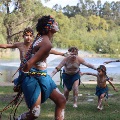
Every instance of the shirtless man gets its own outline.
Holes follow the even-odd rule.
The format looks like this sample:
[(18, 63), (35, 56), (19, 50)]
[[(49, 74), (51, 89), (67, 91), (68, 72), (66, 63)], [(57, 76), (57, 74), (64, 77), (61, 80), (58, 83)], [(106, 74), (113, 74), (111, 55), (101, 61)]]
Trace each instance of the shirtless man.
[(98, 110), (102, 110), (103, 109), (102, 102), (102, 101), (105, 96), (108, 97), (108, 88), (106, 82), (108, 81), (111, 86), (112, 86), (115, 91), (117, 91), (117, 90), (112, 83), (109, 77), (107, 76), (106, 71), (106, 67), (103, 65), (101, 65), (97, 68), (98, 74), (86, 72), (87, 73), (82, 73), (82, 75), (92, 75), (97, 77), (97, 83), (96, 90), (96, 94), (98, 97), (98, 103), (97, 108)]
[(86, 62), (85, 60), (78, 56), (78, 49), (76, 47), (72, 47), (68, 49), (69, 55), (69, 56), (63, 59), (60, 63), (53, 71), (51, 74), (51, 77), (53, 77), (63, 66), (64, 68), (62, 75), (63, 82), (64, 86), (64, 97), (65, 95), (67, 102), (68, 100), (69, 92), (70, 92), (72, 88), (73, 92), (73, 101), (74, 99), (73, 107), (77, 107), (78, 91), (78, 87), (80, 84), (80, 68), (79, 68), (81, 64), (93, 69), (96, 70), (96, 69), (93, 65)]
[[(36, 26), (36, 29), (38, 33), (32, 45), (29, 49), (27, 53), (25, 58), (27, 59), (27, 62), (23, 64), (22, 68), (21, 69), (22, 72), (21, 77), (22, 83), (21, 81), (21, 86), (25, 99), (26, 102), (29, 109), (29, 111), (20, 115), (17, 119), (18, 120), (34, 120), (38, 118), (40, 113), (40, 107), (42, 103), (43, 103), (49, 98), (54, 102), (56, 106), (55, 109), (55, 120), (63, 120), (64, 118), (64, 112), (66, 101), (64, 96), (58, 90), (56, 85), (49, 75), (47, 73), (47, 67), (46, 60), (49, 55), (50, 51), (52, 48), (52, 38), (55, 33), (59, 30), (57, 22), (50, 16), (42, 16), (42, 17), (38, 19), (38, 22)], [(28, 60), (27, 58), (31, 57)]]

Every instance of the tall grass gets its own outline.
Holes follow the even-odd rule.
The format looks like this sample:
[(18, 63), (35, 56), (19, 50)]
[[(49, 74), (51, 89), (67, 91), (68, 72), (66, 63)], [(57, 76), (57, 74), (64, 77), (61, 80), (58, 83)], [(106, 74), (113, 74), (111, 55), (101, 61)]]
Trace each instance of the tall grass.
[[(94, 93), (95, 93), (95, 86), (97, 85), (85, 85), (85, 87), (83, 87), (82, 84), (79, 88), (78, 106), (78, 108), (73, 108), (73, 103), (72, 90), (70, 93), (69, 100), (66, 105), (65, 114), (65, 120), (120, 120), (120, 92), (115, 92), (112, 88), (112, 87), (108, 85), (109, 89), (109, 97), (107, 101), (108, 102), (103, 101), (104, 107), (105, 108), (101, 111), (97, 110), (97, 98)], [(45, 103), (41, 105), (41, 112), (40, 117), (36, 120), (54, 120), (54, 111), (55, 105), (49, 98)], [(1, 109), (7, 105), (13, 98), (13, 97), (15, 94), (12, 89), (12, 87), (0, 87), (0, 109)], [(28, 110), (26, 104), (23, 99), (23, 101), (19, 106), (17, 110), (16, 116), (17, 116), (24, 112)], [(2, 116), (2, 120), (8, 120), (8, 117), (10, 113), (11, 109), (6, 110), (8, 111), (3, 112)], [(118, 84), (114, 85), (118, 88), (119, 91), (120, 87)], [(61, 92), (63, 92), (63, 89), (60, 88), (60, 86), (58, 86)]]

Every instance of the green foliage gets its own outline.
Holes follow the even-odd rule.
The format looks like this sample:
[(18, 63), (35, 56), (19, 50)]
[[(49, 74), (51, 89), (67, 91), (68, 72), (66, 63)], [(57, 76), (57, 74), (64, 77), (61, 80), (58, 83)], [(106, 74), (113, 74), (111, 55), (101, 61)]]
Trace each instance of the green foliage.
[[(36, 35), (36, 25), (38, 18), (39, 18), (43, 15), (50, 15), (54, 17), (58, 23), (60, 28), (60, 32), (56, 33), (53, 39), (53, 45), (54, 47), (63, 48), (67, 48), (71, 46), (75, 46), (83, 50), (90, 51), (98, 53), (120, 54), (120, 44), (119, 46), (120, 40), (120, 30), (118, 14), (118, 10), (119, 2), (114, 2), (110, 4), (109, 3), (105, 3), (103, 7), (102, 6), (100, 1), (97, 2), (97, 9), (93, 0), (87, 0), (83, 2), (82, 0), (75, 6), (69, 6), (69, 5), (62, 9), (51, 9), (43, 6), (41, 2), (37, 0), (22, 0), (20, 1), (16, 0), (16, 5), (14, 2), (15, 7), (13, 11), (11, 11), (11, 13), (7, 10), (10, 6), (6, 4), (6, 0), (4, 1), (0, 1), (0, 7), (2, 11), (0, 11), (0, 27), (3, 29), (0, 29), (0, 43), (8, 43), (12, 42), (22, 41), (22, 31), (28, 26), (34, 29)], [(110, 19), (106, 19), (107, 16)], [(8, 2), (11, 3), (11, 0)], [(101, 14), (104, 12), (104, 15)], [(112, 17), (111, 13), (113, 13)], [(64, 14), (62, 13), (65, 12)]]
[(0, 35), (0, 43), (2, 44), (6, 43), (4, 36), (1, 34)]

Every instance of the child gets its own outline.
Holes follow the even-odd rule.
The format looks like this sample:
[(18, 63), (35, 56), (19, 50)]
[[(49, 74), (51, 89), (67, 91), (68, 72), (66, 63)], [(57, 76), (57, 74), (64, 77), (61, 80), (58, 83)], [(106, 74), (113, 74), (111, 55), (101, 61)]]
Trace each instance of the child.
[(104, 65), (100, 65), (97, 69), (98, 73), (97, 74), (93, 73), (82, 73), (82, 75), (92, 75), (97, 77), (97, 83), (96, 90), (96, 94), (98, 97), (98, 104), (97, 108), (98, 110), (102, 110), (103, 109), (102, 102), (102, 101), (104, 97), (108, 97), (108, 87), (106, 83), (107, 80), (109, 83), (117, 93), (117, 90), (111, 82), (109, 77), (107, 76), (106, 71), (106, 67)]
[[(0, 48), (7, 49), (8, 48), (13, 49), (17, 48), (18, 49), (20, 54), (20, 58), (21, 62), (22, 62), (30, 46), (33, 41), (34, 36), (34, 32), (33, 32), (32, 28), (28, 27), (29, 28), (25, 28), (23, 32), (23, 42), (18, 42), (11, 44), (0, 44)], [(67, 53), (63, 53), (55, 50), (53, 49), (51, 49), (50, 52), (50, 54), (52, 54), (64, 56), (66, 57), (67, 55)]]
[(34, 36), (33, 30), (29, 27), (27, 28), (25, 28), (23, 32), (23, 42), (17, 42), (13, 44), (0, 44), (0, 48), (8, 49), (7, 48), (13, 49), (17, 48), (18, 49), (20, 54), (20, 57), (21, 63), (23, 59), (31, 44)]

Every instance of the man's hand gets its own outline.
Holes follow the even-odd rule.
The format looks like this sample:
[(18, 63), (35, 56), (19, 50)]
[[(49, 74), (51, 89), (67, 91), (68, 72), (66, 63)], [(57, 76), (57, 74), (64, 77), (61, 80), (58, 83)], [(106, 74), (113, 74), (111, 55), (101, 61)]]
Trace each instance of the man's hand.
[(104, 62), (104, 64), (108, 64), (112, 61), (106, 61), (108, 62)]
[(69, 56), (69, 52), (67, 52), (63, 54), (64, 57), (68, 57)]

